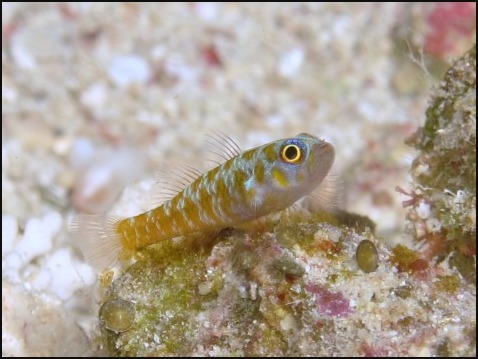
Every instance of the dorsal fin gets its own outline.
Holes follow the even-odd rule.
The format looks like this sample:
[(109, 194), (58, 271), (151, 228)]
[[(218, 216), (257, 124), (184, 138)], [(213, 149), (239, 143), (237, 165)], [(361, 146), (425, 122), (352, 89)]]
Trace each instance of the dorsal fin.
[[(157, 200), (157, 206), (171, 199), (202, 175), (203, 173), (194, 167), (187, 165), (182, 165), (160, 162), (159, 165), (160, 168), (157, 175), (157, 194), (154, 199)], [(205, 142), (207, 143), (209, 152), (213, 154), (213, 158), (207, 160), (215, 165), (219, 165), (225, 161), (227, 161), (241, 154), (242, 150), (239, 146), (231, 137), (220, 131), (212, 130), (206, 137)]]
[(213, 130), (208, 135), (207, 133), (205, 141), (208, 145), (208, 149), (210, 153), (212, 153), (214, 158), (207, 160), (217, 165), (219, 165), (225, 161), (227, 161), (243, 153), (240, 147), (231, 137), (220, 131)]
[(158, 180), (156, 182), (157, 194), (154, 199), (157, 200), (157, 204), (159, 205), (171, 199), (183, 190), (203, 174), (202, 172), (192, 166), (186, 165), (180, 165), (174, 164), (174, 165), (162, 163), (160, 168), (157, 173)]

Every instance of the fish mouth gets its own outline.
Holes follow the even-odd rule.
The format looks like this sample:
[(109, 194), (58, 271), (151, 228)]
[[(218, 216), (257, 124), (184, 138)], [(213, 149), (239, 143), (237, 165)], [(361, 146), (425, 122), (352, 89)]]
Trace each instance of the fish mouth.
[(320, 143), (318, 143), (315, 151), (317, 156), (319, 156), (321, 160), (322, 159), (329, 159), (332, 163), (335, 157), (335, 149), (333, 145), (327, 142), (322, 140)]
[(333, 145), (325, 141), (320, 141), (316, 146), (313, 152), (314, 154), (314, 159), (310, 162), (310, 166), (309, 170), (313, 170), (314, 166), (316, 172), (318, 167), (318, 173), (319, 177), (323, 179), (328, 173), (334, 161), (335, 157), (335, 149)]

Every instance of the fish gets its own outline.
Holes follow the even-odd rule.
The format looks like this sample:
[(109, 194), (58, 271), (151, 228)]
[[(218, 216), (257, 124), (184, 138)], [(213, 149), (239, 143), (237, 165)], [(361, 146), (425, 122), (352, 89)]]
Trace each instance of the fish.
[(97, 268), (111, 268), (118, 260), (123, 251), (136, 251), (165, 240), (194, 233), (214, 231), (229, 227), (234, 227), (281, 211), (290, 207), (319, 188), (329, 173), (335, 158), (335, 150), (332, 144), (307, 133), (301, 133), (296, 136), (278, 140), (244, 151), (227, 135), (219, 132), (211, 136), (214, 152), (224, 160), (215, 162), (216, 166), (205, 173), (200, 172), (189, 166), (182, 170), (184, 182), (182, 187), (172, 193), (171, 197), (158, 206), (146, 212), (127, 218), (111, 217), (103, 215), (80, 215), (71, 222), (71, 229), (87, 261)]

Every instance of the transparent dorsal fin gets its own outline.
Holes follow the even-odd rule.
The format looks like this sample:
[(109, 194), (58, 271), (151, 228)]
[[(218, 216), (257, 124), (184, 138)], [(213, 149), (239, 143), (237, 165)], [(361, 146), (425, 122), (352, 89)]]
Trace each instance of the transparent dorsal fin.
[(182, 165), (167, 163), (161, 163), (160, 168), (157, 172), (156, 179), (156, 195), (154, 196), (155, 202), (159, 205), (171, 199), (187, 187), (199, 177), (203, 174), (201, 171), (189, 165)]
[(231, 137), (220, 131), (213, 130), (211, 133), (207, 134), (205, 141), (208, 146), (208, 150), (214, 157), (206, 161), (210, 162), (215, 165), (219, 165), (224, 162), (229, 160), (243, 153), (240, 147)]

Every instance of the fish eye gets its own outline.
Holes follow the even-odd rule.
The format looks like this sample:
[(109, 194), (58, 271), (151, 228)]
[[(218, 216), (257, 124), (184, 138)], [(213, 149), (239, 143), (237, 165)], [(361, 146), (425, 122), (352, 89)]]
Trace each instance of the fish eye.
[(290, 164), (295, 164), (302, 160), (302, 150), (298, 145), (294, 144), (286, 144), (282, 149), (280, 154), (283, 161)]

